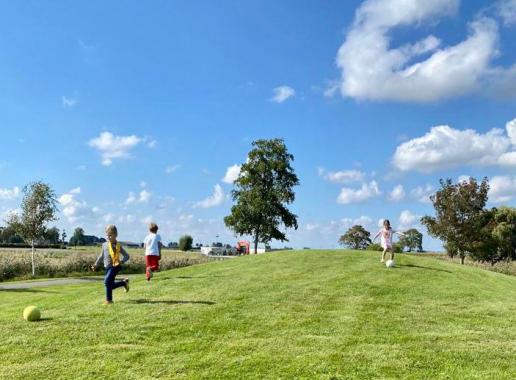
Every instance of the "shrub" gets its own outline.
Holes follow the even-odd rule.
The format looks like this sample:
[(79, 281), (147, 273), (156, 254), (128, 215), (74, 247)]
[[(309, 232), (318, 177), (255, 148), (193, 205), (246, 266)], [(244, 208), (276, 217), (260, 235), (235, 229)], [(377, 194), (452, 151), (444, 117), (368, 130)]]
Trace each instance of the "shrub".
[(373, 244), (369, 244), (366, 249), (370, 251), (383, 251), (383, 249), (381, 245), (377, 243), (371, 243)]

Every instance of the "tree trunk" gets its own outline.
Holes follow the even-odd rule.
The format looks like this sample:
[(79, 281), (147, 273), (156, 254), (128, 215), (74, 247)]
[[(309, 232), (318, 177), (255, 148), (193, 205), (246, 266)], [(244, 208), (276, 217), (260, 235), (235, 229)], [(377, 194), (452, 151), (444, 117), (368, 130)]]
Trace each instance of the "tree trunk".
[(461, 261), (461, 265), (464, 265), (465, 257), (466, 256), (462, 255), (460, 257)]
[(33, 238), (31, 242), (32, 248), (32, 276), (35, 276), (35, 254), (34, 241)]
[(257, 250), (258, 244), (259, 235), (260, 234), (256, 233), (254, 241), (254, 254), (257, 254)]

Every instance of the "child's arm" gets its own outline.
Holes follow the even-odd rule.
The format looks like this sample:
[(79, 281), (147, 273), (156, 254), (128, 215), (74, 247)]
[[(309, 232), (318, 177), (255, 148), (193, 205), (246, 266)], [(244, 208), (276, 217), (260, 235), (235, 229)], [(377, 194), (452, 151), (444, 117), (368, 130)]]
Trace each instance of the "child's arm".
[(394, 233), (399, 235), (400, 236), (406, 236), (406, 234), (402, 232), (398, 231), (394, 231)]
[(103, 248), (101, 248), (101, 252), (100, 254), (97, 258), (95, 262), (90, 268), (93, 271), (95, 271), (100, 262), (103, 258), (103, 254), (104, 254)]
[(161, 253), (163, 245), (161, 242), (162, 241), (158, 242), (159, 255), (160, 259), (162, 254)]
[(378, 233), (373, 237), (372, 242), (373, 242), (380, 236), (381, 232), (382, 231), (378, 231)]
[(130, 258), (129, 254), (127, 253), (123, 247), (121, 247), (121, 253), (122, 257), (121, 264), (123, 264), (127, 262)]

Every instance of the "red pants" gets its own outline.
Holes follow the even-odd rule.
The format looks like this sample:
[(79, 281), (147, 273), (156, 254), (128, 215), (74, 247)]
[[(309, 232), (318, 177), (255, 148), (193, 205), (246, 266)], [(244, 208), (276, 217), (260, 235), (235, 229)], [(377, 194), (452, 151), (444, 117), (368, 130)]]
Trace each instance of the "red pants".
[(159, 263), (160, 257), (155, 255), (147, 255), (146, 257), (145, 255), (146, 263), (146, 268), (154, 272), (159, 270)]

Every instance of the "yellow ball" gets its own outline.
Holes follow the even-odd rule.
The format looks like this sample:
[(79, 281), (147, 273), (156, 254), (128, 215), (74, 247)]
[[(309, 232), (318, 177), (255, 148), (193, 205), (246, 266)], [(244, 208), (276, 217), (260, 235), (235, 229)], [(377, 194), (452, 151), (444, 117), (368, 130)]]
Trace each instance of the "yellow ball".
[(23, 316), (23, 318), (27, 321), (36, 321), (40, 319), (41, 317), (41, 313), (39, 309), (35, 306), (29, 306), (24, 309)]

